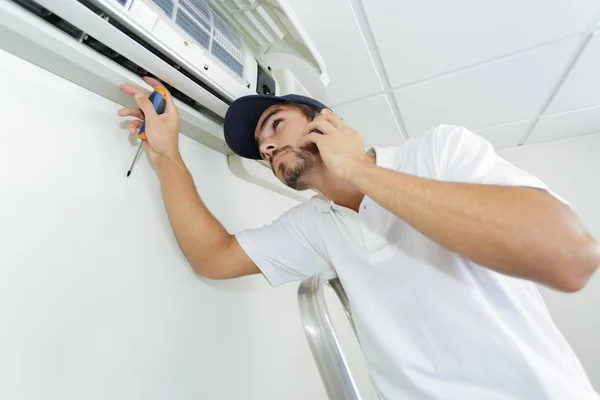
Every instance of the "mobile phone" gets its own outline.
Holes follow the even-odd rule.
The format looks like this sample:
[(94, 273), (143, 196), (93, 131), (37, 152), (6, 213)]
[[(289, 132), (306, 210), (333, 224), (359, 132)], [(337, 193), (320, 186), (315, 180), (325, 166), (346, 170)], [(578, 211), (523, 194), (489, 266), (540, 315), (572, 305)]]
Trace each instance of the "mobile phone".
[[(312, 120), (314, 121), (316, 118), (324, 114), (319, 113), (315, 113), (313, 116)], [(320, 134), (324, 134), (320, 131), (315, 129), (315, 130), (311, 132), (314, 132)]]

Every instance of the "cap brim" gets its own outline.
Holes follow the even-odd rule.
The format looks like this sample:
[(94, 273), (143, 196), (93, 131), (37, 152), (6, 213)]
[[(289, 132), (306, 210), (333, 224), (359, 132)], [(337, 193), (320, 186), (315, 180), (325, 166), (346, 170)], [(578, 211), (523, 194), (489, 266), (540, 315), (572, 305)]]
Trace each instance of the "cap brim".
[(255, 130), (261, 116), (268, 108), (276, 104), (284, 103), (287, 99), (281, 97), (270, 95), (250, 95), (238, 99), (232, 103), (227, 112), (224, 125), (224, 134), (227, 144), (233, 152), (242, 157), (257, 160), (261, 159), (255, 137)]

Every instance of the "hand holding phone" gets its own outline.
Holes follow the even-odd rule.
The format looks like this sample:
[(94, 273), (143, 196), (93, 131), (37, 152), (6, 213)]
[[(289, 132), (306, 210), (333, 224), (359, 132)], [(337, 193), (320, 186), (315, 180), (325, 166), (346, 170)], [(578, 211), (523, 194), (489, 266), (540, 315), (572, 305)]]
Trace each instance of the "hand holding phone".
[[(313, 116), (312, 120), (314, 121), (317, 117), (324, 115), (320, 113), (315, 113)], [(311, 132), (313, 132), (323, 135), (323, 133), (319, 130), (314, 130)]]

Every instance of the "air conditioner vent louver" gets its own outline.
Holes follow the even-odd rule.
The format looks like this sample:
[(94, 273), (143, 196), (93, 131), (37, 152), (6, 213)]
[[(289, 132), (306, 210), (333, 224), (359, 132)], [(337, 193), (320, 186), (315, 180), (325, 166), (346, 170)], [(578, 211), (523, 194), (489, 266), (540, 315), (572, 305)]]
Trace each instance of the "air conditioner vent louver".
[(280, 30), (284, 25), (278, 13), (278, 7), (267, 3), (254, 0), (247, 0), (245, 5), (238, 1), (232, 1), (224, 2), (225, 6), (230, 13), (236, 17), (237, 21), (247, 33), (254, 41), (254, 45), (263, 49), (267, 48), (273, 43), (282, 39), (287, 35), (294, 36), (289, 32)]
[(244, 75), (244, 63), (245, 55), (244, 44), (238, 31), (215, 9), (205, 0), (181, 0), (177, 2), (170, 0), (152, 0), (156, 5), (203, 48), (209, 50), (211, 54), (225, 65), (232, 72), (241, 79)]

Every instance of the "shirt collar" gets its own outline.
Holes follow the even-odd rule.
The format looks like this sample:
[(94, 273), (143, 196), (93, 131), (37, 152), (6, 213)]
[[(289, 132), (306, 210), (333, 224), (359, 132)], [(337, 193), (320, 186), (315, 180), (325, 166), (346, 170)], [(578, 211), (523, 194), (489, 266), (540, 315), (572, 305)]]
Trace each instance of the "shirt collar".
[(332, 202), (328, 200), (325, 196), (321, 194), (318, 194), (310, 198), (308, 202), (312, 204), (315, 208), (321, 212), (328, 213), (331, 211)]

